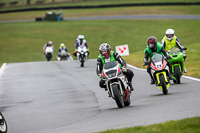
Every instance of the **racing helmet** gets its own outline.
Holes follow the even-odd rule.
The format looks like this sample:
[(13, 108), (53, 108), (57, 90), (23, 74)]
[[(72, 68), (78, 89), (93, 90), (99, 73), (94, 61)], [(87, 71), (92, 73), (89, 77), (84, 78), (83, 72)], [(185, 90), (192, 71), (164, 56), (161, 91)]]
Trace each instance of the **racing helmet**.
[(47, 46), (52, 46), (53, 42), (52, 44), (52, 41), (49, 41), (47, 44)]
[(61, 42), (60, 47), (64, 48), (66, 46), (64, 45), (66, 44), (62, 43)]
[(147, 41), (148, 47), (153, 50), (155, 50), (157, 47), (157, 38), (153, 36), (152, 36), (148, 38)]
[(111, 46), (107, 43), (102, 43), (99, 48), (100, 53), (102, 57), (107, 58), (110, 56), (111, 48)]
[(81, 40), (85, 39), (84, 38), (84, 35), (78, 35), (78, 39)]
[(166, 38), (170, 41), (174, 38), (175, 32), (173, 29), (167, 29), (165, 33), (166, 34)]

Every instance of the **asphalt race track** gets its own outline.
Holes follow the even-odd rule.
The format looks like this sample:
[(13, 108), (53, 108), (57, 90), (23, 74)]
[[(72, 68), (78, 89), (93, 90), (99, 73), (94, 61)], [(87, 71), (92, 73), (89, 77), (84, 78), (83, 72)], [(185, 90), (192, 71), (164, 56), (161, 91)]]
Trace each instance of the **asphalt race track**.
[(170, 86), (168, 95), (163, 95), (161, 91), (154, 85), (150, 85), (150, 78), (146, 71), (131, 68), (135, 74), (133, 81), (133, 85), (135, 89), (131, 97), (131, 106), (119, 109), (113, 99), (109, 98), (107, 92), (98, 86), (98, 78), (96, 75), (96, 60), (92, 59), (87, 62), (82, 69), (76, 61), (68, 62), (59, 62), (55, 61), (51, 62), (38, 62), (16, 63), (8, 63), (0, 72), (0, 110), (3, 114), (8, 124), (8, 132), (11, 133), (87, 133), (111, 129), (158, 123), (164, 122), (170, 120), (176, 120), (184, 118), (188, 118), (196, 116), (200, 116), (200, 92), (199, 90), (200, 82), (198, 81), (182, 77), (181, 81), (182, 83), (178, 85), (173, 84)]

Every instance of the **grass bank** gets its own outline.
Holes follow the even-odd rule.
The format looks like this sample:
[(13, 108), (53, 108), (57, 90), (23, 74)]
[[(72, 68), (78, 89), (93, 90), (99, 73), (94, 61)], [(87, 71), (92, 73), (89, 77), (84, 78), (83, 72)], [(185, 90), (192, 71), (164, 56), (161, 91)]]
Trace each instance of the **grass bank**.
[(176, 121), (168, 121), (164, 123), (151, 125), (145, 126), (139, 126), (130, 128), (126, 128), (117, 130), (109, 130), (101, 132), (98, 133), (199, 133), (200, 131), (200, 117), (195, 117), (193, 118), (189, 118)]
[(144, 54), (143, 51), (146, 46), (146, 41), (149, 36), (156, 36), (159, 42), (165, 34), (165, 30), (168, 28), (173, 28), (176, 32), (177, 37), (179, 38), (184, 47), (188, 47), (187, 53), (186, 66), (188, 70), (188, 75), (198, 77), (200, 77), (200, 67), (199, 69), (200, 62), (198, 58), (199, 56), (199, 51), (197, 51), (200, 47), (200, 42), (198, 38), (200, 26), (200, 20), (89, 20), (87, 21), (73, 21), (51, 22), (41, 22), (19, 23), (5, 23), (0, 25), (0, 36), (1, 40), (0, 47), (0, 63), (20, 62), (35, 61), (45, 61), (42, 48), (47, 41), (52, 40), (56, 49), (53, 60), (55, 59), (58, 49), (60, 43), (65, 43), (70, 53), (74, 52), (74, 44), (76, 37), (80, 34), (84, 34), (88, 42), (90, 50), (90, 58), (97, 58), (99, 53), (98, 48), (101, 43), (106, 42), (112, 45), (112, 49), (115, 49), (115, 46), (128, 43), (131, 55), (127, 57), (124, 57), (127, 61), (129, 63), (142, 68)]

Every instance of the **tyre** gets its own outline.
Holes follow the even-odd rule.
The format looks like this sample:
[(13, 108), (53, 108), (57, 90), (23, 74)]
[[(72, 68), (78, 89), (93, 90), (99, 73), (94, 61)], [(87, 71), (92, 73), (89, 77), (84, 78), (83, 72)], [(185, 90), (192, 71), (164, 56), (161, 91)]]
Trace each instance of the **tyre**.
[(129, 94), (127, 101), (124, 102), (124, 106), (129, 106), (131, 103), (130, 96)]
[(112, 87), (113, 92), (115, 101), (116, 101), (116, 103), (119, 108), (123, 108), (124, 106), (123, 97), (122, 97), (118, 88), (118, 85), (117, 84), (113, 84)]
[(7, 133), (7, 124), (2, 114), (0, 112), (0, 133)]
[(179, 84), (180, 84), (180, 71), (179, 66), (175, 66), (174, 68), (174, 72), (176, 80), (176, 83)]
[(84, 60), (82, 55), (81, 57), (81, 61), (80, 59), (81, 65), (81, 67), (84, 67)]
[(51, 53), (47, 53), (46, 57), (48, 62), (49, 61), (50, 61), (52, 57), (52, 54)]
[(165, 96), (168, 92), (166, 84), (164, 77), (164, 75), (162, 74), (159, 75), (160, 83), (162, 87), (163, 94), (165, 94)]

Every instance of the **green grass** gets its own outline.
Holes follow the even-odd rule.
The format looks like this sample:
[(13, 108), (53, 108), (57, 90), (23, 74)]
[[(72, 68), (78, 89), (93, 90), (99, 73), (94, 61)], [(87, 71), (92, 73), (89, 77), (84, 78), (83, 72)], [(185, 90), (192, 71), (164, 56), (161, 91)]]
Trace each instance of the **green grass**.
[(101, 132), (98, 133), (199, 133), (200, 131), (200, 117), (193, 117), (195, 118), (190, 118), (174, 121), (168, 121), (164, 123), (151, 125), (145, 126), (140, 126), (129, 128), (120, 129), (116, 130), (109, 130)]
[(198, 58), (199, 54), (200, 42), (197, 36), (200, 34), (200, 25), (200, 20), (88, 20), (86, 21), (73, 21), (51, 22), (41, 22), (19, 23), (5, 23), (0, 25), (0, 36), (1, 40), (0, 47), (0, 63), (7, 62), (7, 63), (14, 62), (39, 61), (45, 61), (42, 48), (47, 41), (52, 40), (57, 51), (54, 54), (54, 61), (60, 43), (64, 42), (69, 50), (71, 54), (74, 50), (74, 44), (76, 37), (80, 34), (84, 34), (88, 42), (90, 50), (90, 58), (96, 58), (99, 54), (98, 48), (101, 43), (106, 42), (111, 44), (113, 50), (115, 50), (115, 46), (125, 44), (129, 44), (129, 47), (131, 55), (127, 57), (123, 57), (127, 60), (127, 62), (136, 66), (142, 67), (144, 54), (143, 51), (146, 45), (146, 41), (149, 36), (156, 36), (159, 41), (163, 38), (166, 28), (173, 28), (176, 32), (177, 37), (179, 38), (184, 47), (188, 47), (187, 54), (186, 67), (188, 70), (188, 75), (200, 77), (200, 67), (199, 69), (200, 62)]

